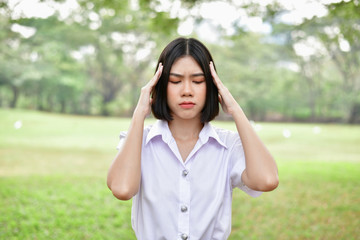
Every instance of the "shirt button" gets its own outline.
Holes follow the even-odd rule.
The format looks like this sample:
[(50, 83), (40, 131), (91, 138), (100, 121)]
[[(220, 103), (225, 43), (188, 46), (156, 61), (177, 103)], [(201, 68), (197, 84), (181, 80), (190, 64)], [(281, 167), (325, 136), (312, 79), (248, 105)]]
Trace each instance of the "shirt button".
[(181, 212), (185, 212), (189, 209), (184, 205), (182, 206), (181, 207)]
[(183, 240), (187, 240), (188, 239), (188, 235), (183, 233), (182, 235), (181, 233), (181, 239)]
[(189, 172), (187, 170), (183, 170), (182, 174), (185, 178), (187, 176)]

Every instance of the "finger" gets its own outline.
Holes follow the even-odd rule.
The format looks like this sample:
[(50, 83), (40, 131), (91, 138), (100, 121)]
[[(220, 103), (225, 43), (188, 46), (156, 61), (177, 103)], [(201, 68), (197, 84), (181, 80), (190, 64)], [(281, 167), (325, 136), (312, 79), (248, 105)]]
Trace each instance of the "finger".
[(159, 78), (162, 72), (162, 67), (163, 69), (162, 63), (160, 62), (157, 69), (155, 76), (158, 78)]
[(163, 66), (161, 62), (159, 63), (158, 74), (158, 79), (161, 77), (163, 69)]
[(163, 67), (162, 63), (159, 63), (158, 68), (155, 74), (151, 80), (149, 81), (148, 86), (151, 88), (156, 85), (161, 76), (163, 68)]
[(216, 83), (220, 81), (220, 80), (216, 72), (213, 62), (211, 60), (210, 65), (210, 67), (211, 73), (215, 82)]
[(210, 61), (210, 70), (213, 77), (214, 79), (216, 75), (217, 75), (212, 61)]
[(213, 79), (213, 80), (215, 84), (218, 88), (222, 86), (222, 83), (216, 72), (213, 62), (211, 60), (210, 65), (210, 69)]
[(162, 73), (163, 67), (162, 63), (160, 62), (156, 73), (154, 77), (154, 79), (155, 85), (157, 82), (160, 78)]

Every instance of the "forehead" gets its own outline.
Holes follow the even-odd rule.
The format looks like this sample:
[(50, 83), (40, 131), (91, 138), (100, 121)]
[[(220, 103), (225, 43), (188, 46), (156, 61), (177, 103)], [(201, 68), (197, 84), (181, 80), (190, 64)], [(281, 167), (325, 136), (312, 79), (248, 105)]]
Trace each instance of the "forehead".
[(200, 66), (192, 56), (186, 55), (186, 56), (179, 58), (175, 61), (171, 68), (170, 72), (173, 73), (173, 72), (180, 73), (187, 73), (187, 72), (191, 73), (198, 72), (196, 73), (201, 73), (203, 72)]

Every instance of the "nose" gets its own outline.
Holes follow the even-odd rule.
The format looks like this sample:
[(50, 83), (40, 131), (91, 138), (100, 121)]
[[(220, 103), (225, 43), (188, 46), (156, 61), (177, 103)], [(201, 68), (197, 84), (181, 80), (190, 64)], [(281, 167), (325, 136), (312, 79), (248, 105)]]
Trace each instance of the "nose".
[(182, 96), (193, 96), (193, 92), (192, 85), (190, 80), (185, 80), (183, 86), (182, 92)]

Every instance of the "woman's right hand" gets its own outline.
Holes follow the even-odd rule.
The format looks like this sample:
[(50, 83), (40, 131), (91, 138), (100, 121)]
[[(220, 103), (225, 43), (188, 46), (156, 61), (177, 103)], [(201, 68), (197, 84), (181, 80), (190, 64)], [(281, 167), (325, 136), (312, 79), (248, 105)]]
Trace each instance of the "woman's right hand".
[(134, 112), (134, 115), (140, 114), (141, 116), (145, 118), (147, 116), (151, 113), (151, 106), (152, 102), (151, 93), (153, 89), (157, 83), (162, 73), (163, 67), (162, 63), (159, 63), (158, 69), (157, 70), (155, 74), (149, 82), (141, 89), (141, 93), (139, 98), (138, 103)]
[(159, 63), (158, 69), (152, 79), (141, 89), (141, 93), (131, 121), (131, 123), (125, 139), (122, 146), (110, 167), (107, 178), (107, 184), (116, 198), (123, 200), (129, 200), (138, 192), (141, 180), (141, 154), (143, 138), (144, 121), (146, 116), (150, 114), (152, 101), (151, 97), (151, 93), (158, 81), (162, 73), (163, 68), (162, 63)]

